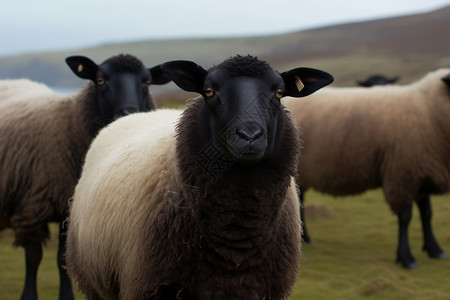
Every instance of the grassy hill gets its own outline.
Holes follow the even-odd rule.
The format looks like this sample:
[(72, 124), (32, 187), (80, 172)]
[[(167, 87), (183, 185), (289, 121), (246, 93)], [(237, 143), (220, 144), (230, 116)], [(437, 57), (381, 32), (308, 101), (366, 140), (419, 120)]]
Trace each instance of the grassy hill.
[[(363, 79), (373, 73), (383, 73), (390, 76), (401, 75), (401, 83), (407, 83), (417, 79), (430, 70), (450, 65), (450, 39), (446, 38), (450, 22), (450, 6), (428, 13), (332, 26), (279, 35), (236, 38), (224, 38), (165, 40), (156, 40), (117, 44), (108, 44), (90, 48), (47, 53), (38, 53), (0, 58), (0, 78), (12, 78), (27, 77), (53, 86), (66, 87), (79, 87), (85, 83), (73, 75), (64, 62), (66, 56), (78, 54), (88, 56), (99, 63), (108, 57), (120, 53), (128, 53), (136, 55), (149, 67), (165, 61), (176, 59), (187, 59), (195, 61), (207, 68), (235, 54), (253, 54), (267, 61), (279, 71), (299, 66), (309, 66), (323, 69), (335, 75), (335, 86), (353, 86), (357, 79)], [(167, 87), (154, 89), (157, 94), (166, 94), (156, 98), (161, 100), (169, 94), (173, 97), (185, 98), (185, 94), (178, 91), (173, 84)], [(169, 92), (177, 90), (175, 94)]]

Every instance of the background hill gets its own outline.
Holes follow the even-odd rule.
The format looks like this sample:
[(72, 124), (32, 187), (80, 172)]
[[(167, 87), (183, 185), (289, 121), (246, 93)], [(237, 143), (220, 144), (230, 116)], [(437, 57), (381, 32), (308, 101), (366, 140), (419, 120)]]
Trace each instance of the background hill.
[[(335, 86), (354, 86), (357, 79), (365, 79), (369, 74), (382, 73), (390, 76), (401, 75), (400, 84), (408, 83), (421, 77), (425, 73), (438, 67), (450, 67), (450, 40), (447, 35), (450, 24), (450, 6), (429, 13), (332, 26), (279, 35), (236, 38), (220, 38), (165, 40), (156, 40), (117, 44), (106, 44), (91, 48), (14, 56), (0, 58), (0, 79), (25, 77), (48, 84), (53, 87), (78, 88), (85, 82), (75, 77), (64, 62), (65, 57), (78, 54), (87, 56), (99, 63), (108, 57), (120, 53), (129, 53), (137, 56), (149, 67), (165, 61), (176, 59), (189, 59), (197, 62), (205, 67), (209, 67), (235, 54), (251, 54), (267, 61), (279, 71), (299, 66), (307, 66), (320, 68), (329, 72), (335, 76)], [(161, 88), (155, 87), (152, 91), (158, 95), (157, 100), (162, 101), (168, 96), (186, 98), (186, 94), (179, 91), (172, 84)]]

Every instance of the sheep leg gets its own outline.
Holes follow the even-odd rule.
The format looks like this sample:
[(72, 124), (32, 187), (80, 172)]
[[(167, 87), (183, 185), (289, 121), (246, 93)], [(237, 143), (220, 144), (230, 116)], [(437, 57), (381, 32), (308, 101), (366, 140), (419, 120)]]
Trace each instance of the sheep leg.
[(21, 298), (22, 300), (37, 299), (37, 286), (36, 281), (38, 268), (42, 259), (43, 253), (41, 244), (37, 242), (27, 241), (24, 246), (25, 248), (25, 254), (26, 272), (25, 283), (22, 294)]
[(412, 206), (410, 203), (406, 209), (398, 213), (399, 232), (398, 241), (397, 259), (396, 261), (401, 263), (403, 267), (409, 269), (413, 269), (418, 266), (414, 258), (411, 253), (409, 244), (408, 235), (408, 229), (412, 216)]
[(423, 250), (428, 252), (429, 257), (434, 258), (441, 259), (446, 258), (446, 254), (439, 246), (436, 240), (431, 226), (432, 212), (431, 203), (429, 195), (421, 198), (416, 201), (419, 207), (422, 225), (424, 242)]
[(302, 233), (301, 238), (304, 243), (310, 244), (314, 244), (314, 242), (309, 236), (307, 232), (305, 219), (304, 214), (304, 193), (301, 192), (300, 187), (297, 187), (299, 197), (300, 201), (300, 217), (302, 224), (303, 229)]
[(66, 251), (66, 230), (67, 228), (63, 222), (61, 221), (59, 231), (59, 241), (57, 259), (57, 263), (59, 271), (60, 280), (60, 284), (59, 299), (66, 299), (70, 300), (74, 299), (74, 295), (73, 295), (71, 282), (68, 276), (64, 266), (66, 265), (65, 255)]

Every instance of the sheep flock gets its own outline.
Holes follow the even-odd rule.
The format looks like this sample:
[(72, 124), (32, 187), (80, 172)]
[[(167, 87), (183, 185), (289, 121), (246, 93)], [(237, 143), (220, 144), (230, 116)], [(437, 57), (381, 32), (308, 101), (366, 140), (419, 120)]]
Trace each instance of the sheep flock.
[[(312, 189), (334, 196), (357, 195), (371, 189), (382, 188), (385, 200), (398, 221), (396, 261), (409, 270), (418, 266), (410, 248), (408, 235), (414, 202), (419, 209), (423, 235), (423, 250), (433, 259), (447, 258), (433, 233), (431, 196), (450, 192), (450, 69), (438, 69), (407, 85), (396, 85), (398, 78), (375, 75), (357, 83), (359, 87), (325, 87), (335, 80), (329, 73), (314, 68), (296, 68), (283, 72), (275, 71), (268, 63), (253, 56), (233, 56), (208, 69), (188, 60), (166, 61), (147, 69), (137, 57), (125, 53), (109, 58), (99, 65), (85, 56), (69, 56), (65, 62), (76, 76), (89, 81), (76, 95), (68, 96), (59, 94), (43, 84), (24, 79), (0, 80), (0, 230), (11, 228), (14, 233), (14, 245), (25, 248), (26, 275), (21, 299), (37, 299), (37, 271), (42, 258), (42, 247), (49, 238), (49, 223), (59, 223), (57, 264), (60, 275), (59, 299), (74, 299), (71, 279), (89, 300), (98, 299), (288, 299), (300, 270), (302, 245), (312, 242), (304, 220), (305, 191)], [(182, 109), (157, 108), (149, 91), (151, 84), (165, 84), (171, 81), (183, 91), (198, 93), (198, 97), (188, 99)]]

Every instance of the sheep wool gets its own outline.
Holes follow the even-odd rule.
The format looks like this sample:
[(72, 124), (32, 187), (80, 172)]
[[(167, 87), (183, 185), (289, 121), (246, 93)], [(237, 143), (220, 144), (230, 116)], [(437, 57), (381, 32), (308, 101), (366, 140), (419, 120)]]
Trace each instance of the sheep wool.
[(448, 118), (450, 111), (449, 91), (441, 79), (450, 73), (450, 69), (442, 69), (429, 74), (417, 82), (406, 86), (382, 86), (369, 89), (359, 88), (327, 88), (300, 101), (290, 98), (285, 98), (284, 102), (295, 116), (304, 144), (300, 158), (298, 182), (303, 189), (310, 187), (334, 195), (357, 194), (371, 188), (378, 188), (382, 183), (389, 204), (395, 213), (401, 211), (405, 206), (413, 201), (414, 196), (424, 189), (434, 193), (448, 192), (450, 185), (450, 161), (448, 157), (450, 150), (450, 128)]
[(84, 102), (76, 101), (72, 98), (54, 92), (42, 85), (25, 80), (10, 80), (0, 82), (0, 124), (0, 166), (2, 170), (8, 170), (8, 177), (4, 174), (0, 183), (0, 230), (7, 226), (15, 229), (15, 245), (22, 246), (25, 240), (31, 240), (41, 243), (50, 236), (46, 222), (59, 222), (65, 220), (68, 209), (68, 201), (59, 201), (59, 199), (68, 199), (72, 196), (74, 184), (81, 172), (81, 161), (90, 141), (86, 126), (78, 126), (87, 123), (86, 118), (75, 118), (73, 112), (78, 112), (77, 116), (84, 116)]
[[(169, 110), (138, 114), (116, 121), (103, 130), (93, 143), (87, 156), (80, 181), (76, 188), (70, 215), (67, 256), (69, 272), (78, 282), (81, 290), (87, 294), (89, 299), (97, 297), (104, 299), (147, 299), (156, 294), (163, 299), (175, 298), (188, 299), (211, 299), (229, 299), (230, 295), (240, 298), (262, 299), (262, 295), (246, 294), (246, 289), (266, 295), (266, 299), (282, 299), (287, 297), (296, 278), (300, 257), (300, 242), (299, 206), (293, 177), (288, 175), (292, 170), (286, 166), (283, 180), (267, 174), (247, 181), (243, 176), (220, 184), (211, 180), (192, 155), (195, 115), (201, 101), (197, 100), (190, 104), (178, 122), (181, 111)], [(239, 197), (227, 196), (226, 201), (220, 197), (243, 191), (231, 186), (240, 180), (242, 190), (251, 185), (253, 180), (263, 180), (258, 185), (259, 191), (254, 188), (249, 191), (248, 203), (236, 203)], [(234, 250), (220, 244), (222, 238), (216, 230), (226, 230), (231, 222), (239, 222), (241, 228), (235, 232), (230, 229), (228, 237), (241, 233), (233, 238)], [(292, 139), (286, 138), (286, 142), (296, 149), (297, 131), (291, 127)], [(222, 298), (215, 294), (215, 290), (223, 291)], [(262, 202), (252, 199), (252, 194)], [(271, 201), (260, 200), (264, 196)], [(177, 133), (174, 128), (177, 122)]]

